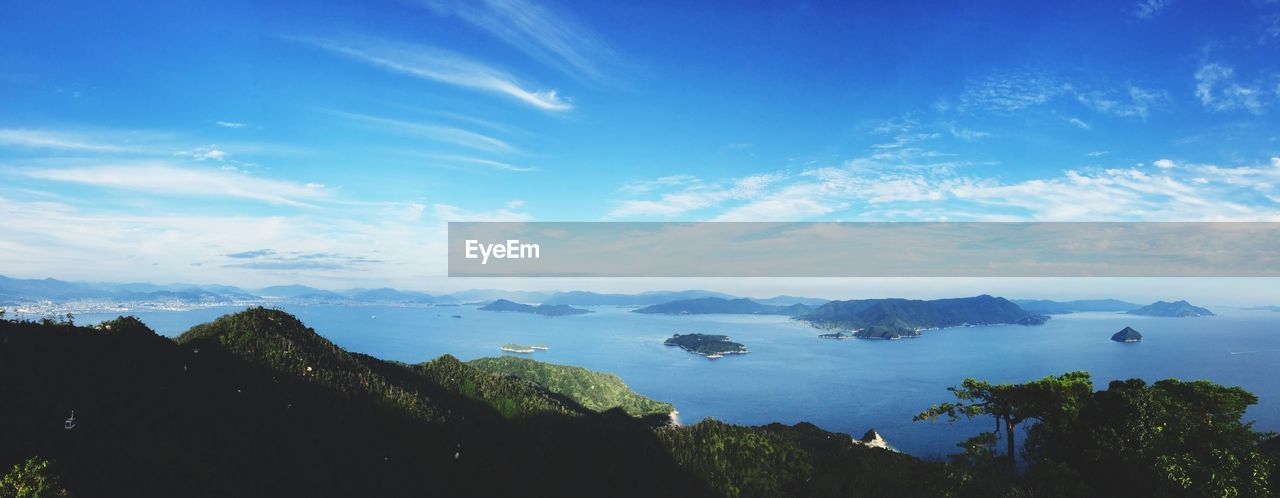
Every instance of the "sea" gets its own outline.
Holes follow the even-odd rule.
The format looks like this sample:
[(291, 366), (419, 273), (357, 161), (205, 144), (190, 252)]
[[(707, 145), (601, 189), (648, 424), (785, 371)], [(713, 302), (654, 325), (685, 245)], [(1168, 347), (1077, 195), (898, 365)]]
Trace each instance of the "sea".
[[(1057, 315), (1043, 326), (970, 326), (927, 331), (920, 338), (889, 341), (818, 339), (821, 331), (780, 316), (738, 315), (650, 315), (619, 307), (589, 307), (593, 314), (553, 317), (519, 313), (478, 311), (475, 306), (411, 307), (317, 305), (280, 305), (322, 335), (345, 349), (408, 363), (424, 362), (448, 353), (463, 360), (505, 354), (498, 349), (505, 343), (545, 345), (550, 349), (526, 355), (537, 360), (615, 373), (640, 394), (676, 405), (681, 423), (690, 424), (708, 417), (735, 424), (797, 423), (803, 421), (858, 437), (873, 427), (897, 450), (925, 458), (942, 458), (958, 451), (957, 443), (995, 426), (989, 418), (957, 422), (912, 422), (913, 415), (951, 397), (947, 389), (969, 377), (995, 382), (1019, 382), (1077, 370), (1089, 371), (1098, 389), (1119, 378), (1205, 380), (1245, 388), (1261, 399), (1245, 416), (1256, 422), (1255, 430), (1280, 432), (1280, 312), (1219, 309), (1219, 316), (1191, 318), (1142, 317), (1116, 313), (1081, 313)], [(662, 343), (675, 333), (720, 333), (746, 345), (750, 353), (710, 360)], [(192, 326), (241, 309), (226, 307), (178, 311), (131, 312), (164, 336), (176, 336)], [(1144, 335), (1142, 343), (1127, 344), (1110, 341), (1110, 336), (1128, 325)], [(76, 316), (80, 324), (113, 318), (120, 313), (87, 313)]]

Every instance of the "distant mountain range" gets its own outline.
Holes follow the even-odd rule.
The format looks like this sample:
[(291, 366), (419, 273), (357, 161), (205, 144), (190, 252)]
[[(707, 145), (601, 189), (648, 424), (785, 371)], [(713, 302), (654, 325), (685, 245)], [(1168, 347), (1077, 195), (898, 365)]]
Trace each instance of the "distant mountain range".
[(636, 313), (685, 315), (692, 314), (758, 314), (796, 316), (810, 312), (812, 308), (807, 305), (798, 303), (787, 306), (762, 304), (747, 298), (731, 299), (716, 297), (705, 297), (696, 299), (680, 300), (649, 306), (635, 310)]
[(1037, 300), (1016, 300), (1010, 300), (1028, 312), (1046, 314), (1064, 314), (1076, 312), (1126, 312), (1140, 308), (1143, 305), (1114, 299), (1077, 300), (1069, 301)]
[(1158, 301), (1150, 305), (1145, 306), (1127, 312), (1128, 314), (1148, 316), (1165, 317), (1200, 317), (1215, 316), (1215, 314), (1208, 309), (1192, 305), (1184, 300), (1173, 302)]

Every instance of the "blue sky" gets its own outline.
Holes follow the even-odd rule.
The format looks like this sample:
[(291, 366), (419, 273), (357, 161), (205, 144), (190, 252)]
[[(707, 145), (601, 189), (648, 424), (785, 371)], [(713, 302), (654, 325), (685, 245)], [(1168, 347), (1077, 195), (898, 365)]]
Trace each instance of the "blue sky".
[(0, 211), (0, 272), (10, 276), (239, 283), (247, 286), (296, 281), (330, 287), (384, 284), (414, 289), (444, 273), (444, 222), (467, 220), (621, 221), (714, 220), (1280, 220), (1280, 2), (1259, 0), (1200, 1), (919, 3), (899, 2), (599, 2), (406, 0), (397, 2), (9, 2), (0, 17)]

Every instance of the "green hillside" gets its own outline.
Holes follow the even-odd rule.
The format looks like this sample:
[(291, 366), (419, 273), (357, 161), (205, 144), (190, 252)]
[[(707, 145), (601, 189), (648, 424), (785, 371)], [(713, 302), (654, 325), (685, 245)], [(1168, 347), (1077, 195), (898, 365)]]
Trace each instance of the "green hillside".
[[(970, 378), (950, 391), (955, 400), (929, 407), (919, 418), (997, 418), (996, 432), (979, 433), (946, 461), (930, 461), (853, 443), (853, 437), (807, 424), (743, 427), (710, 420), (679, 428), (631, 416), (626, 402), (599, 412), (606, 398), (632, 399), (616, 377), (513, 358), (476, 361), (524, 369), (525, 376), (495, 373), (447, 356), (409, 366), (343, 350), (283, 311), (254, 308), (198, 326), (174, 340), (159, 336), (136, 318), (120, 318), (92, 328), (51, 321), (0, 320), (0, 468), (0, 496), (225, 497), (572, 496), (717, 497), (958, 496), (1270, 496), (1276, 485), (1275, 440), (1259, 445), (1267, 435), (1255, 433), (1241, 417), (1258, 399), (1244, 390), (1201, 382), (1120, 380), (1097, 392), (1082, 371), (1022, 384), (991, 384)], [(595, 396), (590, 385), (608, 385), (611, 396)], [(1020, 456), (1017, 466), (1004, 450), (1006, 444)], [(660, 414), (670, 406), (648, 400)]]
[(511, 356), (500, 356), (469, 361), (465, 364), (481, 370), (525, 379), (541, 385), (551, 391), (565, 396), (586, 408), (599, 412), (620, 408), (631, 416), (640, 417), (655, 415), (665, 417), (675, 409), (671, 404), (660, 402), (641, 396), (633, 391), (615, 374), (593, 371), (578, 367), (553, 364)]

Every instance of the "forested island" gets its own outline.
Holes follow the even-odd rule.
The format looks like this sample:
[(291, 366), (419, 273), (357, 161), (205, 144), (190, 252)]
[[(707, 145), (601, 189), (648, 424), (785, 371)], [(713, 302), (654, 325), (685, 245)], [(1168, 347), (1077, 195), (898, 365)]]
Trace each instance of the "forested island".
[(796, 316), (812, 311), (811, 307), (802, 303), (797, 303), (785, 306), (762, 304), (747, 298), (731, 299), (716, 297), (705, 297), (696, 299), (680, 300), (649, 306), (635, 310), (636, 313), (685, 315), (702, 314), (755, 314)]
[[(1258, 399), (1243, 389), (1206, 382), (1124, 380), (1096, 389), (1087, 373), (1075, 372), (1023, 383), (995, 384), (968, 378), (949, 391), (938, 386), (939, 404), (921, 409), (920, 420), (976, 417), (995, 422), (996, 431), (977, 433), (947, 460), (926, 460), (854, 442), (854, 437), (805, 423), (748, 427), (707, 420), (685, 427), (670, 426), (662, 404), (644, 403), (621, 384), (588, 371), (507, 357), (464, 363), (448, 355), (414, 365), (387, 361), (341, 349), (283, 311), (254, 307), (195, 327), (173, 340), (159, 335), (135, 318), (118, 318), (90, 328), (58, 320), (25, 321), (0, 319), (0, 496), (274, 496), (450, 496), (913, 497), (1270, 496), (1276, 488), (1278, 440), (1252, 431), (1241, 417)], [(511, 471), (518, 461), (519, 478), (496, 478)]]
[(1215, 316), (1215, 314), (1208, 309), (1192, 305), (1183, 299), (1175, 302), (1158, 301), (1152, 304), (1128, 311), (1128, 314), (1148, 316), (1165, 317), (1204, 317)]
[(876, 299), (833, 301), (794, 318), (819, 328), (854, 331), (854, 337), (866, 339), (896, 339), (921, 336), (921, 330), (971, 325), (1007, 324), (1038, 325), (1045, 323), (1050, 317), (1046, 315), (1032, 313), (1003, 298), (985, 295), (974, 297), (932, 300)]
[(504, 299), (498, 299), (477, 309), (484, 311), (512, 312), (536, 314), (546, 316), (561, 316), (591, 313), (592, 311), (573, 307), (566, 305), (551, 305), (541, 304), (536, 306), (518, 303)]
[(689, 352), (713, 359), (719, 358), (726, 354), (747, 354), (747, 349), (743, 344), (730, 341), (730, 336), (694, 333), (692, 334), (676, 334), (664, 341), (666, 346), (677, 346)]

